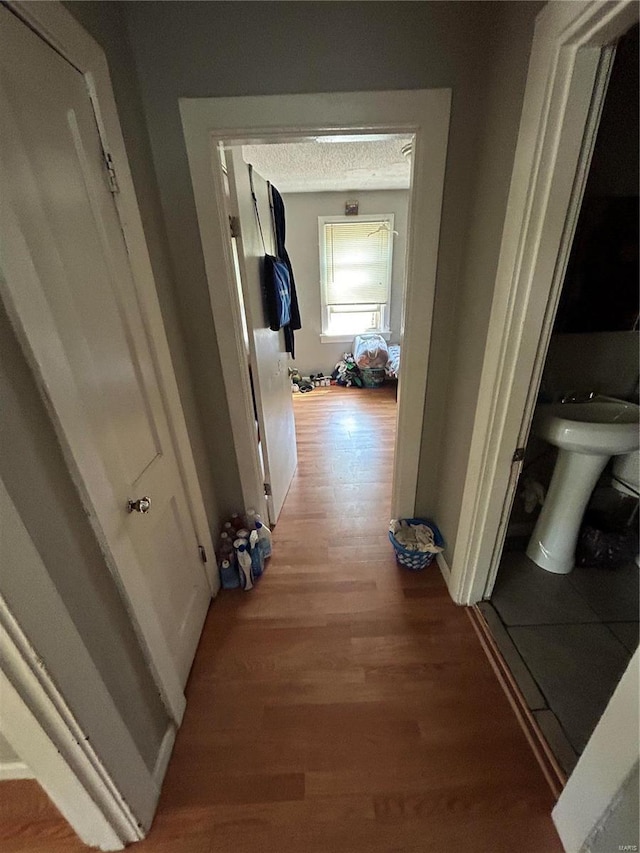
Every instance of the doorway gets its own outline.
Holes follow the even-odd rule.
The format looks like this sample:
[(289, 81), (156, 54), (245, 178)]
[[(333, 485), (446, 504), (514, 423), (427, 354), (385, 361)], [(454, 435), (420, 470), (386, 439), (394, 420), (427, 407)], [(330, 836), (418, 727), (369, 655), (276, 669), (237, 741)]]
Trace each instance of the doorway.
[[(619, 39), (601, 115), (586, 184), (539, 385), (531, 431), (525, 449), (519, 481), (506, 523), (506, 536), (495, 583), (481, 609), (521, 691), (565, 774), (571, 773), (637, 647), (639, 583), (637, 522), (638, 502), (638, 228), (638, 25)], [(592, 440), (590, 421), (610, 424)]]
[[(296, 435), (293, 417), (304, 409), (319, 412), (318, 406), (303, 406), (310, 395), (336, 404), (339, 394), (365, 388), (361, 403), (385, 390), (397, 399), (405, 289), (412, 136), (378, 134), (363, 136), (335, 136), (259, 145), (228, 146), (221, 151), (222, 167), (229, 186), (227, 211), (233, 224), (231, 242), (255, 415), (255, 432), (265, 487), (269, 521), (276, 525), (296, 468)], [(265, 296), (261, 269), (265, 252), (286, 258), (291, 286), (290, 325), (277, 331), (281, 318), (272, 316), (274, 307)], [(337, 481), (346, 471), (335, 471)]]
[[(222, 357), (222, 367), (229, 406), (234, 423), (234, 449), (238, 460), (244, 505), (264, 507), (264, 482), (255, 440), (255, 420), (238, 299), (228, 234), (229, 227), (223, 174), (216, 151), (220, 144), (277, 142), (338, 135), (415, 134), (415, 146), (411, 162), (410, 231), (408, 238), (405, 317), (402, 332), (403, 361), (407, 368), (398, 402), (398, 436), (395, 457), (392, 510), (394, 515), (411, 516), (414, 512), (425, 393), (428, 375), (428, 361), (450, 103), (450, 90), (379, 93), (356, 93), (213, 99), (182, 99), (181, 110), (216, 329)], [(222, 264), (226, 287), (219, 282)]]

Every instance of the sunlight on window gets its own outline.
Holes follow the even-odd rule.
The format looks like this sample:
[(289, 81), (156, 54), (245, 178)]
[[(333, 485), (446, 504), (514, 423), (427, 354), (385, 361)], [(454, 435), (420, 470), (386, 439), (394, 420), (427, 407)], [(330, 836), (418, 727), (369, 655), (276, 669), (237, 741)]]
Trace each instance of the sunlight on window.
[(354, 335), (379, 328), (380, 322), (380, 311), (347, 311), (343, 312), (334, 309), (330, 311), (327, 333), (333, 335)]

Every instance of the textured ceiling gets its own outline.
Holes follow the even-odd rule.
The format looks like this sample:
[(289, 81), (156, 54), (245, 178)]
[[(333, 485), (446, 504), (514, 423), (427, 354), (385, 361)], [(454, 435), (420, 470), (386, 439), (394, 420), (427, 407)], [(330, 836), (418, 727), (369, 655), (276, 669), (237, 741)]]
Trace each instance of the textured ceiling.
[(252, 164), (257, 172), (276, 186), (280, 192), (343, 191), (385, 189), (408, 189), (410, 185), (410, 161), (401, 151), (402, 146), (411, 140), (411, 136), (388, 136), (370, 141), (307, 142), (243, 146), (243, 156), (245, 161)]

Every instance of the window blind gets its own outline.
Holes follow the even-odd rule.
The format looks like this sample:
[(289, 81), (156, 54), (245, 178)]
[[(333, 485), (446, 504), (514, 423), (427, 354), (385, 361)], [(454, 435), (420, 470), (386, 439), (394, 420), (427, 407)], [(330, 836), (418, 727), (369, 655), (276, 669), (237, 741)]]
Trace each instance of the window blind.
[(388, 302), (391, 256), (391, 227), (386, 220), (324, 223), (324, 241), (325, 305), (381, 304)]

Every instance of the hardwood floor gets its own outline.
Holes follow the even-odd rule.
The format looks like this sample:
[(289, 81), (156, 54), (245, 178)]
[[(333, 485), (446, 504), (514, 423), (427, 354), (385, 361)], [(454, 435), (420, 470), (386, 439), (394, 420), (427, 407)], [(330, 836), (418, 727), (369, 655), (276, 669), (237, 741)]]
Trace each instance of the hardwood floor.
[[(158, 813), (149, 837), (135, 848), (141, 853), (446, 853), (459, 849), (472, 853), (555, 853), (562, 850), (550, 817), (553, 797), (463, 609), (452, 604), (436, 565), (419, 574), (397, 568), (387, 536), (395, 423), (393, 391), (330, 388), (294, 398), (300, 463), (274, 535), (274, 556), (254, 592), (221, 592), (210, 611), (187, 688), (188, 706), (165, 781)], [(21, 837), (0, 837), (2, 851), (42, 853), (83, 850), (32, 782), (14, 782), (16, 797), (5, 797), (1, 817), (22, 831)]]

